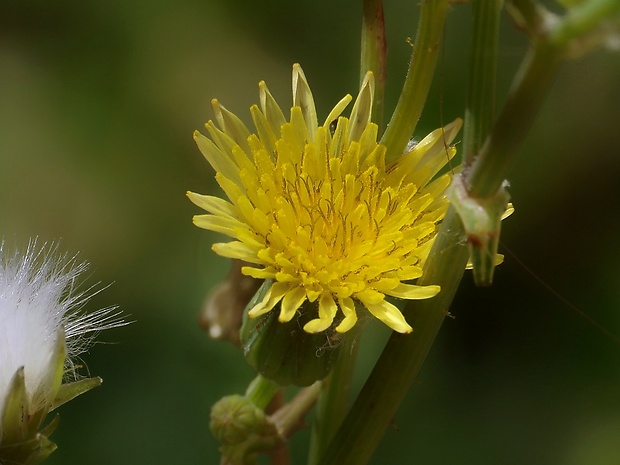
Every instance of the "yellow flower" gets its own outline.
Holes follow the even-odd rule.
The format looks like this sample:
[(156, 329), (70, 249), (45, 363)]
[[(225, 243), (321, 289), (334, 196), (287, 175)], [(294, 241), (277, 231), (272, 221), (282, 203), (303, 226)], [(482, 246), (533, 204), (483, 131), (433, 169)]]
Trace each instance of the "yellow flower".
[(376, 142), (378, 127), (370, 122), (374, 83), (372, 73), (367, 74), (349, 119), (339, 116), (352, 99), (349, 94), (336, 104), (321, 126), (318, 122), (313, 97), (301, 67), (297, 63), (293, 68), (293, 102), (289, 122), (263, 82), (259, 83), (260, 105), (249, 108), (257, 132), (251, 133), (241, 121), (216, 101), (212, 102), (219, 128), (210, 120), (206, 125), (210, 139), (196, 131), (194, 137), (200, 150), (217, 172), (216, 178), (229, 200), (188, 192), (193, 203), (210, 213), (193, 217), (195, 226), (229, 235), (236, 241), (212, 245), (218, 255), (245, 261), (255, 265), (243, 267), (242, 273), (256, 278), (272, 280), (272, 285), (262, 301), (249, 310), (249, 317), (256, 317), (270, 311), (279, 304), (279, 321), (290, 321), (304, 302), (318, 302), (318, 316), (303, 327), (306, 332), (314, 333), (326, 330), (336, 323), (336, 332), (347, 332), (357, 321), (355, 301), (360, 302), (370, 313), (396, 331), (407, 334), (412, 329), (396, 306), (386, 300), (386, 295), (403, 299), (427, 299), (440, 292), (439, 286), (418, 286), (406, 282), (418, 278), (448, 204), (444, 192), (450, 181), (449, 174), (432, 179), (457, 151), (449, 145), (461, 126), (460, 119), (433, 132), (411, 148), (396, 161), (385, 166), (386, 147)]

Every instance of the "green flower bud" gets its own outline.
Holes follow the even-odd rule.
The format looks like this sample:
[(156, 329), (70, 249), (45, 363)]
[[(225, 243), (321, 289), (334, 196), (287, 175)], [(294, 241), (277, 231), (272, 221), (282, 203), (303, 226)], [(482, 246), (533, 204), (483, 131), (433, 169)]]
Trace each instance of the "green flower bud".
[[(340, 352), (344, 335), (331, 329), (315, 334), (309, 333), (303, 330), (304, 325), (315, 318), (318, 313), (318, 303), (306, 301), (299, 309), (296, 315), (291, 321), (283, 323), (278, 320), (279, 311), (272, 311), (254, 319), (244, 316), (244, 323), (241, 330), (241, 341), (247, 362), (263, 376), (281, 385), (308, 386), (326, 377), (330, 372)], [(249, 309), (263, 299), (265, 293), (271, 285), (271, 281), (266, 281), (248, 305)]]
[(232, 395), (223, 398), (212, 407), (210, 428), (215, 437), (221, 445), (220, 450), (225, 463), (231, 465), (245, 465), (254, 464), (256, 453), (262, 451), (272, 449), (281, 443), (281, 439), (275, 426), (266, 414), (246, 397), (238, 395)]
[(235, 445), (246, 441), (254, 435), (262, 436), (277, 435), (275, 428), (263, 411), (253, 404), (249, 399), (244, 396), (238, 395), (225, 396), (212, 407), (210, 427), (216, 439), (223, 445)]

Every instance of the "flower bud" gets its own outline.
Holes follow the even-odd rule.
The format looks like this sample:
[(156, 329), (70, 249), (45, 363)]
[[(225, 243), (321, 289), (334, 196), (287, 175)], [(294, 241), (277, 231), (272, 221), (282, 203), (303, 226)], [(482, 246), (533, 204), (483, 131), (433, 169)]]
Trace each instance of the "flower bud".
[(245, 442), (254, 435), (263, 436), (277, 435), (274, 425), (268, 419), (264, 412), (252, 403), (249, 399), (244, 396), (238, 395), (231, 395), (221, 399), (212, 407), (210, 427), (216, 439), (224, 446), (233, 445)]
[(274, 424), (266, 414), (246, 397), (238, 395), (231, 395), (221, 399), (212, 407), (210, 428), (215, 437), (221, 445), (220, 449), (223, 459), (222, 463), (233, 465), (245, 465), (255, 463), (254, 459), (257, 452), (269, 450), (278, 446), (282, 441)]
[[(263, 376), (281, 385), (308, 386), (328, 375), (340, 352), (344, 335), (331, 329), (318, 333), (309, 333), (303, 330), (304, 326), (318, 315), (318, 303), (306, 301), (299, 309), (296, 315), (291, 321), (283, 323), (278, 320), (279, 311), (272, 311), (253, 319), (246, 316), (241, 331), (241, 340), (247, 362)], [(264, 297), (264, 293), (270, 288), (272, 282), (266, 281), (248, 305), (250, 309)]]

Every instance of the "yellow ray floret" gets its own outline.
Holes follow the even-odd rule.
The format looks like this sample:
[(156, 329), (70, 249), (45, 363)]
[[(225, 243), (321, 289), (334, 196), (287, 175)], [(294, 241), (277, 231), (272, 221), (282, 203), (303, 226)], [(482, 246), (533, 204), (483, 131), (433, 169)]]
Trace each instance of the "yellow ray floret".
[(440, 291), (439, 286), (419, 286), (406, 282), (418, 278), (448, 204), (444, 192), (450, 181), (449, 175), (436, 176), (456, 152), (450, 145), (461, 125), (460, 119), (431, 133), (390, 165), (385, 164), (385, 146), (377, 143), (377, 126), (370, 122), (374, 85), (372, 73), (366, 76), (349, 118), (340, 116), (352, 98), (346, 95), (332, 110), (323, 124), (319, 125), (312, 93), (300, 65), (293, 65), (293, 103), (288, 121), (263, 81), (259, 84), (260, 108), (255, 105), (250, 110), (256, 130), (253, 134), (238, 118), (214, 100), (213, 106), (219, 128), (211, 121), (205, 125), (210, 138), (196, 132), (194, 137), (201, 151), (217, 173), (216, 178), (229, 200), (188, 192), (190, 200), (209, 213), (193, 217), (196, 226), (231, 236), (235, 241), (213, 245), (214, 251), (223, 256), (246, 261), (253, 265), (242, 268), (244, 274), (273, 282), (263, 300), (249, 310), (249, 317), (257, 317), (279, 306), (279, 321), (289, 322), (305, 302), (318, 302), (318, 315), (303, 327), (309, 333), (321, 332), (335, 326), (336, 331), (346, 332), (355, 325), (358, 317), (354, 302), (359, 302), (374, 316), (396, 331), (407, 334), (412, 329), (396, 306), (386, 300), (386, 296), (404, 299), (424, 299), (432, 297)]

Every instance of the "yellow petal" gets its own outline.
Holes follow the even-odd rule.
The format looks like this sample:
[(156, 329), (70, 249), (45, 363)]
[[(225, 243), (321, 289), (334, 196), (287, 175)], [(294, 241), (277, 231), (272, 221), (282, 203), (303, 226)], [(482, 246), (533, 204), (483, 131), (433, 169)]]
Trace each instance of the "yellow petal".
[(194, 139), (201, 152), (214, 169), (215, 171), (236, 182), (239, 180), (238, 168), (227, 153), (222, 152), (222, 150), (209, 139), (196, 130), (194, 133)]
[(252, 119), (257, 130), (260, 142), (264, 144), (270, 155), (275, 159), (276, 151), (276, 143), (277, 139), (276, 130), (279, 135), (279, 127), (275, 129), (271, 126), (264, 114), (260, 111), (257, 105), (253, 105), (250, 109)]
[(394, 330), (400, 333), (409, 333), (413, 330), (409, 324), (406, 321), (400, 310), (392, 304), (384, 300), (378, 303), (369, 303), (363, 302), (364, 304), (371, 314)]
[(226, 243), (217, 243), (212, 246), (213, 251), (219, 255), (224, 257), (237, 259), (256, 264), (265, 264), (262, 260), (258, 258), (257, 251), (249, 247), (242, 242), (236, 241)]
[(291, 320), (295, 315), (297, 310), (303, 303), (306, 299), (306, 293), (304, 287), (295, 287), (288, 291), (284, 297), (282, 301), (280, 314), (279, 319), (280, 322), (287, 322)]
[(360, 147), (360, 154), (361, 170), (365, 171), (370, 168), (376, 167), (379, 173), (383, 174), (385, 171), (385, 146), (377, 145), (376, 141), (378, 132), (378, 126), (373, 123), (367, 123), (359, 139)]
[[(502, 254), (496, 254), (494, 262), (494, 266), (497, 266), (503, 263), (505, 256)], [(466, 269), (470, 270), (473, 269), (473, 265), (470, 257), (466, 266)]]
[(289, 288), (288, 285), (280, 283), (274, 283), (266, 293), (262, 301), (254, 306), (248, 313), (248, 317), (254, 318), (270, 311), (284, 296)]
[(503, 214), (501, 218), (502, 220), (508, 217), (513, 214), (515, 210), (513, 205), (512, 203), (508, 203), (506, 210)]
[[(317, 128), (313, 128), (311, 133), (304, 120), (303, 109), (297, 106), (291, 109), (290, 123), (283, 126), (283, 139), (290, 143), (295, 154), (300, 153), (295, 157), (300, 159), (307, 142), (314, 140), (314, 134)], [(284, 129), (288, 126), (290, 126), (291, 132), (285, 132)]]
[(409, 284), (401, 283), (393, 289), (383, 291), (387, 294), (398, 298), (414, 300), (425, 299), (433, 297), (440, 292), (440, 286), (433, 285), (423, 286)]
[(374, 77), (372, 72), (367, 72), (363, 81), (357, 98), (351, 113), (349, 128), (349, 141), (358, 141), (360, 138), (364, 130), (370, 121), (374, 92)]
[(343, 299), (338, 299), (338, 303), (341, 310), (345, 316), (341, 323), (335, 328), (337, 332), (343, 333), (349, 330), (354, 326), (357, 321), (357, 315), (355, 309), (355, 304), (352, 298), (341, 298)]
[(207, 214), (208, 215), (197, 215), (193, 217), (193, 223), (198, 227), (227, 235), (231, 237), (238, 238), (238, 235), (236, 230), (241, 229), (247, 230), (248, 228), (247, 224), (241, 222), (233, 218)]
[[(337, 124), (334, 134), (332, 136), (329, 149), (331, 157), (340, 156), (344, 148), (348, 148), (348, 141), (347, 137), (348, 131), (348, 118), (340, 117)], [(350, 158), (348, 151), (344, 151), (343, 157)]]
[(263, 113), (269, 124), (278, 138), (280, 135), (280, 129), (286, 122), (283, 112), (269, 91), (265, 82), (261, 81), (259, 84), (259, 91), (261, 107)]
[(244, 275), (259, 279), (273, 279), (275, 275), (275, 270), (271, 267), (267, 267), (263, 269), (256, 268), (247, 266), (241, 267), (241, 271)]
[(332, 293), (323, 293), (319, 300), (319, 318), (310, 321), (302, 328), (309, 333), (315, 333), (323, 331), (329, 328), (333, 322), (338, 308), (331, 294)]
[(207, 195), (203, 195), (187, 191), (188, 198), (197, 206), (213, 214), (232, 218), (236, 218), (237, 214), (233, 205), (221, 198)]
[(408, 173), (405, 180), (418, 186), (425, 186), (439, 170), (448, 163), (451, 158), (456, 154), (456, 148), (448, 146), (452, 141), (460, 129), (463, 120), (458, 118), (443, 128), (436, 129), (419, 142), (410, 152), (402, 156), (397, 163), (405, 168)]
[(317, 116), (313, 97), (308, 83), (301, 67), (299, 64), (293, 64), (293, 71), (292, 83), (293, 93), (293, 106), (300, 107), (308, 130), (310, 141), (314, 140), (315, 131), (318, 126)]
[(330, 125), (339, 118), (341, 114), (352, 99), (352, 97), (349, 93), (338, 102), (330, 112), (326, 118), (323, 126), (327, 129), (329, 129)]
[(247, 140), (251, 133), (239, 118), (219, 103), (217, 99), (213, 99), (211, 102), (217, 120), (222, 130), (236, 142), (244, 151), (247, 154), (251, 153)]
[(355, 294), (355, 297), (364, 303), (378, 303), (384, 300), (384, 294), (375, 290), (370, 288), (367, 288), (362, 291)]

